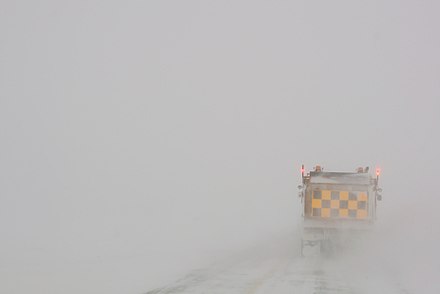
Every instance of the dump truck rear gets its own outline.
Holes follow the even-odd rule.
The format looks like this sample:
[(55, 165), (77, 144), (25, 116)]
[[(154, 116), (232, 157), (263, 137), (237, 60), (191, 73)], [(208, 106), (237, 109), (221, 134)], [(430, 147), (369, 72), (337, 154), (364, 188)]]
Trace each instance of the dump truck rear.
[(338, 249), (352, 243), (352, 241), (371, 229), (376, 219), (376, 209), (377, 201), (381, 199), (381, 190), (378, 186), (380, 170), (376, 169), (376, 176), (369, 174), (369, 168), (359, 168), (354, 172), (326, 172), (320, 166), (316, 166), (313, 171), (305, 174), (304, 165), (301, 170), (302, 184), (298, 186), (303, 210), (303, 222), (301, 248), (301, 255), (332, 253)]

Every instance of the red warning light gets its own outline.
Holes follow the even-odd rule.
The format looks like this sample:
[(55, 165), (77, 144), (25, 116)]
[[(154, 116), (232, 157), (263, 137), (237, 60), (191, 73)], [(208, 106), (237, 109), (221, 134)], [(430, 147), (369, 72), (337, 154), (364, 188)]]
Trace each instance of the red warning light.
[(376, 168), (376, 176), (379, 176), (381, 171), (380, 168)]
[(302, 165), (301, 170), (301, 174), (304, 174), (305, 168), (304, 170), (304, 165)]

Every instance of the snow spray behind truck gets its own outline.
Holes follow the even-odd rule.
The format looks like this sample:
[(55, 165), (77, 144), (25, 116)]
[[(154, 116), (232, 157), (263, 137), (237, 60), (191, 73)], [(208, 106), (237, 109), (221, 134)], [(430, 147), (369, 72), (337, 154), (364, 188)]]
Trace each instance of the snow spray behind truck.
[(301, 255), (331, 253), (347, 244), (356, 236), (370, 230), (376, 218), (376, 204), (383, 197), (379, 194), (382, 190), (378, 186), (380, 170), (376, 169), (375, 177), (369, 173), (369, 168), (358, 168), (356, 172), (327, 172), (318, 166), (305, 175), (304, 164), (301, 169), (302, 185), (298, 186), (303, 210), (303, 231), (301, 243)]

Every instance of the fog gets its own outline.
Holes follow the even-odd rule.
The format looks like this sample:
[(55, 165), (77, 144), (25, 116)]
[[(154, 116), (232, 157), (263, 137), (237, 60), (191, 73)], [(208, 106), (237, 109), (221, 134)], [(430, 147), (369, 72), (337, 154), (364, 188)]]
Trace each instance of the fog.
[[(195, 268), (203, 267), (258, 244), (282, 240), (281, 236), (296, 236), (300, 219), (300, 202), (297, 196), (301, 163), (309, 170), (318, 163), (329, 171), (352, 171), (359, 166), (380, 167), (383, 200), (378, 207), (377, 236), (364, 245), (368, 263), (384, 271), (383, 280), (396, 280), (412, 293), (434, 293), (440, 290), (434, 283), (440, 273), (438, 168), (440, 163), (440, 66), (439, 3), (427, 1), (190, 1), (1, 1), (0, 22), (0, 293), (141, 293), (171, 282)], [(387, 293), (377, 285), (376, 292)]]

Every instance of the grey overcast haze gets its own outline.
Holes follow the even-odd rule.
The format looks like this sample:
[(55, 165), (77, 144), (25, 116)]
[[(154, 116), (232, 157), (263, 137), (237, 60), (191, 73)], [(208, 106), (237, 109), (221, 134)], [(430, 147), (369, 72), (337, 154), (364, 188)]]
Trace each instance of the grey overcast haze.
[[(365, 247), (365, 260), (337, 264), (350, 272), (362, 272), (372, 281), (357, 293), (391, 293), (387, 287), (398, 283), (408, 293), (440, 293), (440, 192), (440, 1), (240, 1), (14, 1), (0, 0), (0, 293), (107, 293), (144, 293), (172, 284), (189, 273), (236, 258), (280, 249), (297, 254), (293, 245), (300, 238), (301, 204), (298, 195), (301, 163), (309, 170), (318, 164), (330, 171), (353, 171), (359, 166), (380, 167), (383, 199), (378, 206), (377, 237)], [(217, 287), (204, 293), (255, 293), (261, 282), (249, 290)], [(383, 270), (376, 284), (374, 267)], [(182, 288), (182, 293), (203, 293), (194, 291)]]

